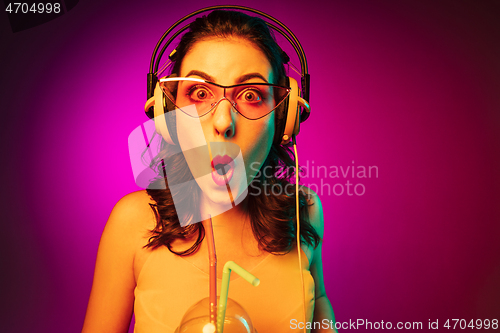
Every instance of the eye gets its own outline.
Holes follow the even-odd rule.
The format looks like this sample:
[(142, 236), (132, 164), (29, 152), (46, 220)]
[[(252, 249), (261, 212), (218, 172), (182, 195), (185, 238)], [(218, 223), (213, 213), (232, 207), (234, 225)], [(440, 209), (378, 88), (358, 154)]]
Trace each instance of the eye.
[(251, 103), (257, 103), (262, 101), (262, 97), (259, 91), (250, 88), (246, 90), (242, 92), (241, 91), (240, 97), (244, 102)]
[(207, 91), (203, 89), (199, 89), (196, 94), (196, 97), (199, 99), (204, 99), (208, 97), (208, 95)]
[(191, 100), (202, 102), (207, 100), (213, 98), (213, 94), (211, 92), (207, 87), (200, 85), (196, 85), (189, 89), (188, 93), (187, 94)]

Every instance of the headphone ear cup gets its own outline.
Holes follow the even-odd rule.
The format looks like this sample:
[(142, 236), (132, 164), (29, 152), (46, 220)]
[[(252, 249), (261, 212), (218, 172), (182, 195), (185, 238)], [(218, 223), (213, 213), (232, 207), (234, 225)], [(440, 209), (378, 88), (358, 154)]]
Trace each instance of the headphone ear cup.
[[(275, 144), (281, 145), (283, 135), (284, 135), (286, 120), (287, 120), (288, 104), (288, 95), (283, 102), (279, 105), (275, 111), (275, 132), (273, 142)], [(277, 83), (281, 86), (289, 87), (288, 77), (284, 77)]]
[(300, 92), (298, 88), (298, 84), (296, 80), (291, 77), (287, 78), (291, 90), (289, 95), (286, 100), (288, 108), (286, 110), (286, 123), (281, 142), (281, 146), (289, 143), (293, 135), (298, 135), (300, 128), (299, 112), (298, 103), (298, 99)]
[[(170, 135), (169, 127), (170, 119), (167, 121), (166, 113), (169, 109), (173, 110), (167, 106), (168, 98), (165, 98), (163, 92), (159, 86), (159, 83), (157, 83), (154, 90), (154, 119), (156, 132), (161, 135), (166, 142), (172, 145), (174, 144), (172, 139)], [(171, 118), (176, 119), (173, 117), (167, 117)], [(174, 114), (171, 115), (174, 116)]]
[(165, 99), (165, 93), (163, 98), (164, 102), (163, 109), (164, 107), (164, 117), (166, 121), (167, 128), (172, 142), (171, 144), (177, 145), (178, 143), (177, 133), (176, 118), (176, 113), (175, 111), (177, 108), (173, 101), (176, 99), (170, 94)]

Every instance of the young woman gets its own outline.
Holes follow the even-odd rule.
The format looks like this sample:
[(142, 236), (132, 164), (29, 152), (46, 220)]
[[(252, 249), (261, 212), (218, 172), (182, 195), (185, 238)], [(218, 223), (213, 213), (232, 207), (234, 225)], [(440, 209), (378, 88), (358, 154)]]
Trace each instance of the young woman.
[[(333, 311), (324, 289), (321, 252), (323, 221), (321, 202), (315, 193), (303, 186), (300, 191), (301, 272), (303, 276), (304, 292), (299, 271), (296, 236), (296, 196), (294, 191), (270, 191), (270, 186), (288, 189), (293, 175), (293, 160), (289, 145), (281, 145), (285, 117), (283, 108), (285, 74), (283, 54), (263, 20), (239, 12), (217, 10), (191, 23), (176, 49), (171, 76), (172, 80), (161, 83), (165, 94), (174, 106), (194, 105), (193, 114), (186, 108), (182, 111), (197, 121), (209, 148), (209, 155), (188, 149), (199, 139), (197, 133), (187, 133), (178, 116), (170, 133), (173, 145), (165, 143), (157, 167), (161, 177), (156, 181), (166, 184), (166, 189), (158, 189), (153, 183), (150, 189), (129, 194), (120, 200), (114, 208), (103, 232), (98, 252), (94, 280), (84, 325), (83, 332), (127, 332), (131, 317), (135, 311), (136, 332), (174, 332), (187, 308), (208, 295), (208, 251), (203, 223), (195, 223), (212, 215), (219, 278), (225, 262), (232, 260), (259, 278), (262, 284), (252, 287), (234, 273), (231, 277), (230, 297), (244, 307), (259, 333), (296, 331), (304, 325), (304, 320), (320, 323), (334, 321)], [(190, 214), (179, 216), (173, 196), (180, 193)], [(213, 215), (214, 207), (225, 207), (229, 188), (232, 195), (230, 209), (224, 208)], [(210, 168), (207, 177), (196, 177), (201, 165)], [(184, 188), (173, 190), (180, 179), (191, 179)], [(315, 331), (332, 332), (324, 326), (316, 325)], [(183, 154), (166, 154), (175, 147)], [(274, 172), (280, 168), (289, 172)]]

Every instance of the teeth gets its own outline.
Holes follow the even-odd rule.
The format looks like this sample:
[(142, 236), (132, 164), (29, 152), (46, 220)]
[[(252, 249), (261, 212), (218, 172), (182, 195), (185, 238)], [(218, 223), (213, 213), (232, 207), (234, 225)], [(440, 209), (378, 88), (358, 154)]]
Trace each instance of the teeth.
[(224, 175), (230, 170), (230, 166), (227, 164), (217, 164), (215, 167), (215, 169), (219, 175)]

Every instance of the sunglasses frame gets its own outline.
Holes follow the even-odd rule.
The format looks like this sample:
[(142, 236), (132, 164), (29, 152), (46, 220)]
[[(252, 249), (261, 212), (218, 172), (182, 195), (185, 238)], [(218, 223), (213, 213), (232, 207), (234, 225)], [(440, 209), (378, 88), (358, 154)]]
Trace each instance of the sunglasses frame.
[[(279, 85), (269, 83), (259, 82), (243, 83), (227, 86), (222, 85), (217, 83), (202, 79), (197, 78), (183, 77), (164, 77), (159, 79), (159, 85), (164, 95), (178, 108), (187, 115), (197, 119), (206, 115), (216, 108), (221, 101), (225, 99), (229, 101), (236, 112), (241, 115), (245, 118), (251, 120), (257, 120), (266, 116), (270, 113), (274, 111), (279, 106), (289, 97), (292, 88)], [(216, 102), (212, 104), (211, 108), (206, 112), (201, 115), (198, 115), (197, 117), (183, 111), (182, 108), (176, 105), (175, 98), (167, 93), (163, 87), (162, 83), (171, 82), (175, 81), (189, 81), (193, 82), (206, 83), (224, 89), (224, 95), (221, 99)], [(266, 86), (276, 88), (280, 88), (286, 90), (286, 94), (279, 103), (274, 106), (274, 108), (269, 111), (265, 114), (256, 118), (250, 118), (242, 113), (238, 110), (235, 102), (229, 99), (225, 95), (225, 91), (226, 89), (244, 86), (249, 86), (247, 85), (260, 86)]]

